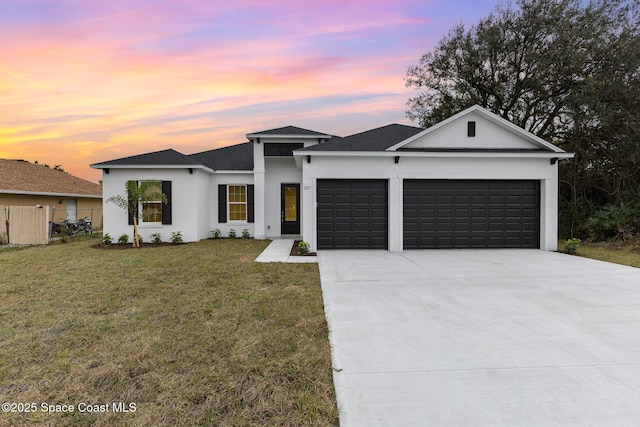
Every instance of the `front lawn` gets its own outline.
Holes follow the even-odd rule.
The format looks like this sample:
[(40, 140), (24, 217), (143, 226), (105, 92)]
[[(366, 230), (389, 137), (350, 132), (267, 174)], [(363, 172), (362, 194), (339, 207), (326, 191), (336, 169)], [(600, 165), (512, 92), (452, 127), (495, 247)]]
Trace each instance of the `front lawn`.
[[(640, 245), (631, 243), (625, 244), (618, 242), (600, 242), (596, 243), (581, 243), (578, 249), (577, 255), (599, 260), (640, 268)], [(561, 241), (558, 248), (561, 252), (564, 249), (565, 243)]]
[[(90, 248), (97, 239), (0, 253), (0, 402), (15, 402), (14, 408), (29, 413), (0, 413), (0, 425), (71, 425), (75, 426), (154, 425), (222, 425), (235, 426), (292, 425), (338, 425), (338, 417), (332, 380), (328, 332), (323, 310), (318, 267), (314, 264), (259, 264), (252, 262), (269, 242), (249, 240), (208, 240), (185, 245), (113, 251)], [(43, 409), (67, 411), (47, 414)], [(71, 413), (68, 407), (46, 405), (75, 405)]]

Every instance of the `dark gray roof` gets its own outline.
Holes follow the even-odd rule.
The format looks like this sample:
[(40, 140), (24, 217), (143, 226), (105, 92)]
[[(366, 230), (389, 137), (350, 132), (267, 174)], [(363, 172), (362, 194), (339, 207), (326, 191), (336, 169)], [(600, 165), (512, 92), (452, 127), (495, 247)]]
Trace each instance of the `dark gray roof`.
[(188, 156), (195, 161), (214, 170), (253, 170), (253, 144), (249, 142), (239, 144), (207, 151), (190, 155)]
[(199, 163), (185, 155), (172, 149), (168, 149), (160, 151), (137, 155), (94, 164), (90, 166), (97, 168), (119, 165), (156, 165), (160, 166), (165, 165), (177, 165), (194, 166), (199, 165)]
[(382, 151), (423, 131), (423, 128), (409, 126), (398, 124), (389, 125), (356, 134), (342, 138), (334, 138), (324, 143), (297, 150), (298, 151)]
[(293, 135), (316, 136), (323, 136), (329, 134), (314, 131), (293, 126), (284, 127), (268, 130), (257, 132), (253, 132), (247, 135)]

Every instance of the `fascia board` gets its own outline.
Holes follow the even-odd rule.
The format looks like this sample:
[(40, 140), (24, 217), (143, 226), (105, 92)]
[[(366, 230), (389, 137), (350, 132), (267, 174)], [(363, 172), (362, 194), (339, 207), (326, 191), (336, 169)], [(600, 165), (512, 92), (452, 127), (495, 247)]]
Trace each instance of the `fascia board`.
[(203, 165), (119, 165), (99, 164), (101, 163), (89, 165), (91, 168), (96, 169), (190, 169), (200, 169), (210, 173), (215, 171)]
[(404, 157), (431, 157), (444, 158), (448, 157), (455, 158), (560, 158), (564, 159), (573, 158), (575, 154), (566, 152), (492, 152), (449, 152), (442, 151), (422, 152), (406, 152), (408, 151), (396, 152), (383, 151), (369, 152), (356, 151), (346, 152), (327, 151), (325, 152), (315, 152), (293, 153), (298, 157), (308, 155), (323, 157), (393, 157), (397, 156)]
[(0, 194), (5, 194), (28, 195), (43, 196), (66, 197), (89, 198), (102, 199), (102, 195), (94, 195), (84, 194), (68, 193), (46, 192), (29, 191), (15, 190), (0, 190)]
[(257, 138), (266, 139), (309, 139), (313, 140), (322, 139), (330, 139), (333, 137), (330, 135), (305, 135), (285, 134), (281, 135), (271, 134), (247, 134), (246, 137), (250, 140)]

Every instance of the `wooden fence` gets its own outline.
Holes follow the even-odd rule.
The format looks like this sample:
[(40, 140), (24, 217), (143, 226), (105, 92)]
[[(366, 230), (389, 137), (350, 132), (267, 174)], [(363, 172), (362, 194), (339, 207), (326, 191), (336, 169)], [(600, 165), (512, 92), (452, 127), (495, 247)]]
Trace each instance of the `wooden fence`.
[(0, 242), (5, 242), (11, 244), (39, 244), (41, 245), (49, 243), (49, 206), (0, 206)]

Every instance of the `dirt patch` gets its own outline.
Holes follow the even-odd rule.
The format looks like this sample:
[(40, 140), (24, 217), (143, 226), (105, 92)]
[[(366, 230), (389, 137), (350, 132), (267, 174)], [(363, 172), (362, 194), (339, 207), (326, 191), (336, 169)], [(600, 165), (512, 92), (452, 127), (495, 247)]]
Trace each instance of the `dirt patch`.
[(309, 252), (308, 254), (304, 255), (300, 255), (298, 252), (298, 244), (302, 241), (300, 240), (295, 240), (291, 250), (290, 252), (290, 256), (317, 256), (317, 253), (315, 252)]

